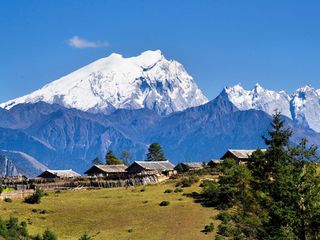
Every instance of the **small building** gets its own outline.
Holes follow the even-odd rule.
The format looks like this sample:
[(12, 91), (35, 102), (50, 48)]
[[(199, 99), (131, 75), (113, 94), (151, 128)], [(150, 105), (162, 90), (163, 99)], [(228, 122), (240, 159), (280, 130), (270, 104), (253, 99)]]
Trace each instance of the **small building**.
[(208, 167), (213, 168), (217, 167), (224, 161), (222, 160), (221, 160), (214, 159), (210, 160), (207, 164)]
[[(221, 160), (230, 159), (230, 158), (233, 159), (239, 164), (247, 163), (247, 162), (252, 160), (251, 156), (253, 155), (251, 154), (257, 150), (241, 150), (229, 149), (221, 158)], [(266, 151), (266, 149), (261, 149), (261, 151)]]
[(93, 166), (85, 172), (85, 174), (91, 177), (102, 177), (112, 179), (117, 179), (126, 177), (127, 173), (126, 168), (127, 170), (127, 166), (123, 164), (119, 165), (95, 165)]
[(171, 176), (175, 174), (176, 172), (174, 169), (174, 165), (168, 161), (136, 161), (130, 165), (127, 169), (128, 174), (148, 175), (160, 175)]
[(181, 173), (185, 172), (192, 171), (200, 170), (204, 168), (204, 164), (199, 162), (181, 162), (183, 163), (178, 163), (175, 167), (174, 169), (178, 172)]
[(41, 178), (50, 179), (61, 178), (59, 179), (74, 178), (81, 177), (81, 175), (73, 171), (72, 169), (68, 170), (49, 170), (49, 169), (45, 171), (36, 177)]

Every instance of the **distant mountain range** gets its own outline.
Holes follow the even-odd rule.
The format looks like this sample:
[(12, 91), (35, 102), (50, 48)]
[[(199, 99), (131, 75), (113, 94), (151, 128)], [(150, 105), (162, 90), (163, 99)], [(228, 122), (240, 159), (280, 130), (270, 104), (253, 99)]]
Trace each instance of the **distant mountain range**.
[(238, 148), (249, 149), (265, 146), (260, 136), (265, 135), (271, 120), (271, 115), (276, 108), (283, 114), (288, 126), (296, 130), (292, 141), (297, 141), (302, 137), (307, 136), (312, 144), (319, 144), (320, 140), (320, 95), (319, 91), (308, 87), (301, 88), (290, 96), (284, 92), (277, 92), (264, 89), (257, 84), (253, 90), (245, 90), (239, 85), (224, 89), (218, 97), (209, 103), (180, 63), (166, 59), (159, 51), (148, 51), (137, 57), (127, 58), (115, 54), (97, 61), (56, 81), (29, 95), (0, 104), (0, 156), (5, 156), (8, 161), (0, 161), (0, 173), (7, 169), (31, 176), (35, 176), (45, 168), (73, 169), (82, 172), (91, 165), (91, 160), (98, 156), (102, 159), (108, 149), (113, 149), (117, 155), (123, 150), (131, 152), (134, 160), (144, 159), (149, 143), (156, 141), (162, 145), (168, 158), (175, 163), (182, 161), (207, 161), (212, 158), (218, 158), (229, 148)]
[(271, 115), (276, 108), (284, 115), (293, 120), (296, 124), (304, 127), (308, 127), (320, 133), (320, 91), (309, 86), (306, 86), (298, 89), (290, 96), (284, 91), (277, 92), (268, 90), (263, 88), (257, 83), (256, 86), (251, 90), (245, 90), (239, 85), (223, 89), (222, 95), (226, 97), (240, 110), (245, 110), (252, 109), (261, 110)]

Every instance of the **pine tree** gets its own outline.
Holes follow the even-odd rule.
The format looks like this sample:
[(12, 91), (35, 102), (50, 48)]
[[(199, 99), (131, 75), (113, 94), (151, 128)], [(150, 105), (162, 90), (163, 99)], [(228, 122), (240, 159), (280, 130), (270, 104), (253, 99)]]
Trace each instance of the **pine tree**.
[(112, 150), (109, 150), (106, 155), (105, 157), (106, 163), (106, 165), (118, 165), (123, 164), (123, 162), (115, 156)]
[(156, 143), (153, 143), (149, 146), (147, 156), (147, 161), (166, 161), (166, 159), (164, 155), (164, 153), (160, 144)]

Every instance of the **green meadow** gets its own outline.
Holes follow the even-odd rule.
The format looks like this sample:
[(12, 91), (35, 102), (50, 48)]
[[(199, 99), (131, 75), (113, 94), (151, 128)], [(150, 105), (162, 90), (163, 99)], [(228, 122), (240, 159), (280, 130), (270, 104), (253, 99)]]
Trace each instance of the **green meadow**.
[[(135, 239), (145, 240), (167, 239), (165, 240), (176, 239), (193, 240), (210, 239), (214, 238), (214, 233), (205, 234), (200, 230), (203, 230), (204, 226), (214, 221), (213, 219), (216, 214), (215, 210), (211, 208), (206, 208), (197, 203), (191, 198), (183, 195), (183, 193), (190, 193), (194, 191), (200, 192), (199, 182), (193, 186), (183, 189), (183, 192), (179, 192), (163, 193), (168, 189), (175, 189), (175, 182), (169, 182), (163, 184), (125, 188), (114, 188), (95, 190), (89, 190), (49, 191), (47, 196), (43, 197), (40, 204), (27, 204), (20, 200), (14, 200), (11, 204), (3, 201), (0, 204), (0, 211), (2, 219), (12, 216), (18, 217), (20, 221), (27, 221), (30, 234), (42, 233), (47, 228), (55, 232), (59, 239), (77, 239), (85, 232), (97, 240), (102, 239), (122, 240)], [(159, 206), (160, 201), (168, 201), (171, 203), (167, 206)]]

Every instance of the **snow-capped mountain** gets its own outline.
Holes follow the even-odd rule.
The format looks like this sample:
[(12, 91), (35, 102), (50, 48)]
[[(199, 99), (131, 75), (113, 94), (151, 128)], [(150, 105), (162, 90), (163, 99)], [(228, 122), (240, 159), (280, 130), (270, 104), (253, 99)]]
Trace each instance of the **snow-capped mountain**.
[(297, 90), (290, 96), (284, 91), (273, 91), (262, 88), (258, 83), (252, 90), (246, 90), (239, 84), (232, 87), (225, 87), (220, 96), (226, 97), (231, 102), (240, 110), (247, 110), (252, 109), (261, 110), (271, 115), (273, 114), (276, 109), (286, 116), (294, 121), (297, 125), (310, 128), (320, 133), (320, 89), (317, 90), (309, 86), (302, 87)]
[(232, 87), (225, 87), (222, 94), (228, 97), (231, 102), (240, 110), (247, 110), (252, 109), (261, 110), (271, 115), (273, 114), (275, 109), (277, 109), (284, 115), (291, 118), (290, 105), (290, 98), (286, 92), (282, 91), (281, 92), (271, 91), (263, 88), (257, 83), (254, 88), (250, 90), (246, 90), (239, 84)]
[(181, 111), (187, 108), (200, 105), (205, 103), (209, 100), (202, 93), (193, 80), (180, 63), (172, 60), (167, 60), (158, 49), (157, 51), (147, 51), (136, 57), (125, 58), (121, 55), (117, 54), (112, 54), (105, 58), (100, 59), (82, 68), (46, 85), (42, 88), (28, 95), (0, 104), (2, 108), (9, 109), (18, 104), (23, 103), (35, 103), (41, 101), (46, 102), (51, 104), (55, 103), (68, 108), (75, 108), (84, 111), (109, 113), (116, 109), (136, 109), (145, 108), (152, 109), (163, 115), (166, 115), (172, 112)]
[(296, 90), (292, 96), (291, 102), (293, 119), (300, 125), (304, 126), (308, 126), (315, 131), (320, 132), (320, 90), (316, 90), (310, 86), (306, 86)]

